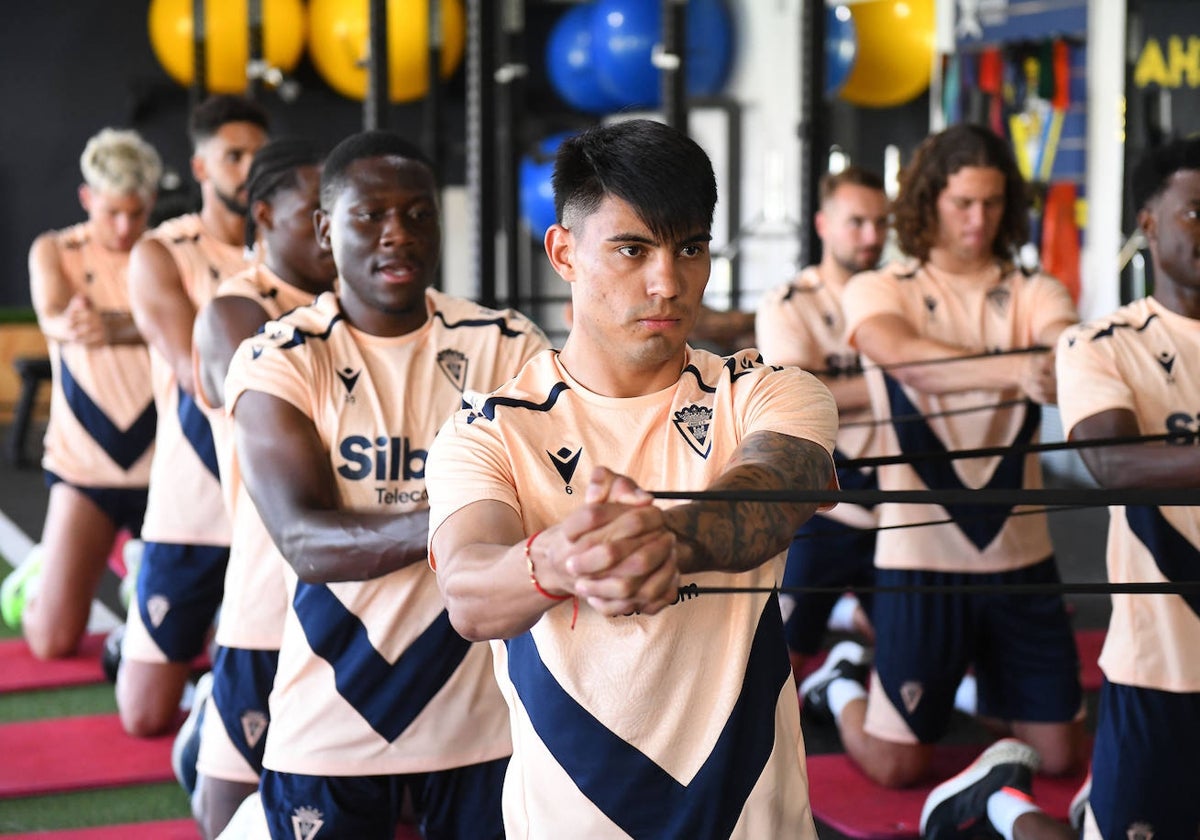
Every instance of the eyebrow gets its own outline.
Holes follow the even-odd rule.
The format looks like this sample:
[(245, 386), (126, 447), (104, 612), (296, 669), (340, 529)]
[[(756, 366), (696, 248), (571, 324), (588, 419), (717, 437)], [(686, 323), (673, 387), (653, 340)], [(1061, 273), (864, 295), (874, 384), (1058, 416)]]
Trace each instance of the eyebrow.
[[(609, 237), (604, 241), (615, 243), (623, 243), (642, 244), (650, 246), (656, 246), (661, 245), (658, 241), (643, 234), (624, 232)], [(677, 242), (674, 247), (678, 247), (701, 242), (709, 242), (713, 239), (710, 233), (696, 233)]]

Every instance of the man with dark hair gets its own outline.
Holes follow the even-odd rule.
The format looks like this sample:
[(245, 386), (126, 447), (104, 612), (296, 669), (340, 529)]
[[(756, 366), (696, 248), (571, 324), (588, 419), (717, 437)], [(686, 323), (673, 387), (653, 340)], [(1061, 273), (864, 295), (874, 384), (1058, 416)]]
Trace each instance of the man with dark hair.
[[(876, 557), (878, 585), (894, 590), (876, 594), (873, 612), (877, 645), (869, 690), (847, 662), (829, 662), (822, 679), (806, 684), (805, 705), (827, 709), (838, 724), (846, 750), (870, 778), (886, 786), (910, 785), (928, 774), (934, 746), (948, 727), (957, 687), (969, 666), (975, 670), (981, 715), (1004, 722), (1037, 749), (1045, 773), (1064, 774), (1079, 766), (1082, 731), (1078, 655), (1062, 595), (943, 594), (897, 591), (924, 586), (1052, 585), (1059, 581), (1044, 513), (969, 504), (974, 488), (1039, 488), (1042, 482), (1039, 458), (1023, 449), (1037, 439), (1041, 404), (1055, 401), (1053, 355), (1045, 350), (1078, 318), (1067, 290), (1053, 278), (1015, 270), (1010, 252), (1026, 235), (1023, 185), (1005, 141), (982, 128), (958, 125), (923, 141), (904, 173), (894, 208), (901, 249), (912, 258), (853, 278), (844, 295), (848, 340), (868, 361), (866, 372), (882, 453), (923, 457), (877, 469), (881, 490), (928, 489), (947, 493), (943, 504), (882, 504)], [(1004, 457), (949, 460), (929, 455), (983, 447), (1013, 447)], [(928, 228), (909, 223), (927, 219)]]
[[(839, 409), (838, 457), (855, 459), (873, 455), (873, 432), (869, 396), (858, 355), (845, 340), (842, 295), (852, 275), (877, 267), (888, 232), (888, 203), (882, 179), (874, 173), (852, 166), (838, 173), (826, 173), (819, 183), (820, 206), (813, 220), (823, 245), (821, 263), (804, 268), (796, 278), (764, 295), (758, 307), (755, 331), (759, 350), (768, 364), (798, 366), (817, 375), (832, 393)], [(872, 508), (842, 503), (828, 514), (814, 516), (797, 532), (789, 549), (784, 581), (786, 587), (836, 587), (873, 584), (876, 517)], [(870, 636), (869, 595), (839, 600), (838, 594), (789, 594), (781, 596), (790, 657), (797, 681), (803, 680), (806, 661), (818, 652), (832, 613), (850, 613), (837, 618), (837, 629), (856, 629)], [(875, 489), (874, 469), (838, 468), (839, 482), (844, 489)]]
[[(837, 411), (826, 388), (799, 368), (770, 368), (747, 350), (725, 359), (686, 346), (710, 272), (709, 240), (716, 189), (710, 162), (696, 142), (655, 121), (632, 120), (590, 130), (561, 144), (554, 172), (557, 218), (545, 239), (553, 268), (571, 285), (575, 319), (562, 350), (539, 354), (507, 385), (442, 427), (429, 459), (431, 553), (453, 624), (467, 639), (494, 639), (495, 671), (510, 708), (515, 753), (505, 785), (505, 826), (509, 837), (814, 837), (796, 700), (773, 586), (782, 571), (781, 551), (816, 504), (701, 501), (658, 507), (643, 487), (675, 491), (816, 490), (836, 485), (831, 458)], [(745, 594), (687, 596), (690, 587), (747, 587)]]
[[(192, 796), (193, 810), (206, 838), (218, 836), (242, 800), (257, 789), (269, 720), (267, 696), (273, 683), (286, 608), (282, 560), (244, 488), (233, 450), (232, 421), (222, 413), (210, 414), (223, 491), (232, 523), (232, 537), (212, 671), (176, 741), (176, 774)], [(224, 383), (229, 363), (240, 343), (264, 325), (332, 288), (336, 273), (330, 253), (319, 246), (312, 218), (319, 205), (321, 151), (308, 140), (288, 138), (271, 141), (256, 152), (247, 181), (246, 244), (255, 251), (252, 267), (222, 282), (214, 298), (198, 314), (193, 335), (198, 374), (196, 397), (210, 413), (222, 408)]]
[(514, 310), (496, 311), (430, 289), (442, 247), (437, 188), (432, 170), (418, 149), (392, 133), (364, 132), (342, 141), (326, 159), (316, 220), (318, 241), (332, 253), (338, 272), (337, 289), (265, 326), (263, 334), (243, 342), (228, 370), (225, 404), (234, 417), (237, 461), (248, 493), (284, 559), (288, 606), (280, 644), (260, 793), (271, 837), (321, 836), (390, 840), (411, 795), (427, 838), (501, 838), (500, 789), (512, 745), (487, 646), (470, 644), (453, 631), (427, 560), (426, 454), (441, 423), (475, 394), (496, 388), (549, 343), (534, 325)]
[[(1058, 372), (1063, 425), (1071, 440), (1082, 441), (1179, 432), (1179, 439), (1165, 444), (1081, 449), (1083, 460), (1100, 486), (1119, 488), (1195, 488), (1200, 482), (1200, 450), (1194, 445), (1200, 399), (1200, 379), (1189, 367), (1200, 359), (1200, 138), (1175, 141), (1147, 153), (1133, 171), (1131, 183), (1137, 218), (1150, 250), (1154, 283), (1152, 294), (1066, 333), (1058, 344)], [(1200, 747), (1200, 602), (1195, 595), (1114, 594), (1110, 624), (1100, 663), (1105, 675), (1093, 755), (1090, 816), (1104, 838), (1134, 836), (1134, 826), (1143, 825), (1142, 836), (1196, 837), (1200, 831), (1200, 770), (1193, 759)], [(1125, 506), (1111, 507), (1107, 557), (1109, 579), (1114, 582), (1195, 581), (1200, 567), (1200, 507)]]
[(137, 574), (136, 596), (130, 604), (117, 679), (117, 702), (123, 725), (130, 734), (146, 737), (164, 733), (176, 723), (180, 699), (194, 658), (203, 651), (220, 600), (229, 542), (229, 524), (222, 498), (209, 421), (196, 402), (191, 339), (196, 312), (212, 298), (221, 279), (245, 268), (244, 241), (247, 175), (254, 154), (267, 140), (264, 115), (254, 103), (234, 97), (216, 97), (200, 104), (192, 115), (191, 132), (194, 142), (191, 172), (201, 187), (202, 210), (166, 221), (145, 236), (133, 249), (129, 269), (132, 313), (150, 348), (152, 382), (158, 418), (147, 509), (143, 529), (145, 548)]

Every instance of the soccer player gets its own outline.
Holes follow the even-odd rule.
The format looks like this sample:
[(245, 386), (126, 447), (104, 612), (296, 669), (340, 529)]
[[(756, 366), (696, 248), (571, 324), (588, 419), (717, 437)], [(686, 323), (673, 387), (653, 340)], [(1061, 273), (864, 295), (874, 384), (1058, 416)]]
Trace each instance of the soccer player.
[[(820, 206), (814, 220), (823, 248), (821, 263), (804, 268), (796, 278), (764, 295), (757, 311), (755, 334), (765, 362), (776, 365), (796, 365), (816, 374), (833, 394), (839, 410), (838, 455), (855, 460), (873, 454), (874, 431), (869, 396), (858, 353), (846, 342), (842, 306), (843, 292), (852, 275), (877, 267), (888, 232), (888, 202), (880, 176), (853, 166), (835, 174), (825, 174), (819, 184)], [(784, 587), (873, 585), (876, 516), (873, 508), (843, 503), (829, 513), (812, 517), (796, 535), (789, 547)], [(798, 682), (803, 678), (808, 659), (819, 651), (832, 612), (850, 609), (850, 620), (839, 620), (842, 629), (856, 628), (870, 639), (869, 595), (840, 600), (837, 594), (782, 594), (790, 658)], [(877, 489), (874, 469), (838, 468), (838, 480), (843, 489)]]
[(145, 236), (132, 251), (129, 272), (133, 315), (151, 350), (151, 376), (158, 416), (148, 504), (143, 531), (145, 547), (127, 620), (116, 692), (122, 723), (130, 735), (159, 735), (176, 725), (179, 705), (193, 658), (203, 651), (220, 600), (229, 542), (229, 523), (221, 495), (210, 424), (194, 400), (192, 334), (196, 311), (211, 299), (222, 279), (245, 268), (244, 241), (246, 178), (254, 154), (267, 140), (267, 116), (260, 106), (241, 97), (217, 96), (200, 103), (191, 114), (192, 172), (201, 188), (202, 210), (166, 221)]
[[(749, 350), (725, 359), (686, 345), (710, 272), (709, 240), (716, 189), (710, 161), (697, 143), (656, 121), (634, 120), (592, 129), (561, 144), (553, 173), (557, 218), (544, 237), (547, 256), (571, 289), (575, 319), (562, 351), (543, 353), (474, 410), (461, 413), (443, 426), (429, 458), (431, 557), (455, 627), (468, 639), (494, 639), (495, 672), (510, 707), (514, 752), (504, 790), (505, 826), (509, 837), (814, 837), (796, 700), (777, 598), (768, 591), (782, 575), (782, 550), (817, 504), (704, 501), (657, 506), (645, 490), (792, 490), (837, 487), (831, 460), (837, 412), (827, 388), (799, 368), (770, 368)], [(692, 587), (748, 587), (745, 594), (686, 596)]]
[[(1012, 251), (1028, 239), (1026, 189), (1007, 143), (984, 128), (960, 124), (924, 140), (903, 174), (893, 213), (901, 247), (910, 258), (853, 278), (843, 298), (848, 339), (871, 363), (866, 372), (883, 453), (913, 455), (994, 446), (1016, 448), (1002, 457), (948, 460), (928, 458), (878, 468), (880, 489), (933, 489), (962, 495), (941, 505), (885, 504), (880, 507), (880, 526), (908, 526), (880, 532), (876, 551), (877, 581), (881, 586), (1055, 584), (1059, 579), (1044, 513), (969, 504), (973, 488), (1037, 488), (1043, 485), (1038, 457), (1020, 448), (1036, 440), (1040, 424), (1037, 404), (1055, 401), (1054, 354), (1045, 351), (1078, 316), (1067, 290), (1052, 277), (1024, 274), (1011, 263)], [(1062, 595), (880, 593), (873, 606), (877, 645), (869, 689), (856, 678), (857, 662), (831, 660), (804, 683), (805, 708), (825, 709), (836, 719), (845, 749), (872, 780), (887, 786), (911, 785), (928, 773), (934, 745), (947, 730), (958, 686), (968, 666), (975, 666), (981, 715), (1011, 724), (1011, 732), (1037, 749), (1044, 773), (1067, 774), (1080, 764), (1082, 731), (1078, 654)]]
[[(206, 688), (212, 693), (206, 707), (203, 691), (178, 739), (181, 780), (192, 795), (193, 810), (207, 838), (219, 834), (244, 798), (257, 790), (268, 723), (268, 695), (274, 678), (287, 603), (282, 560), (245, 490), (234, 454), (232, 421), (223, 412), (210, 417), (220, 467), (221, 481), (233, 528), (212, 673)], [(225, 375), (238, 345), (268, 322), (330, 290), (336, 273), (330, 252), (317, 241), (312, 217), (318, 207), (321, 153), (314, 143), (295, 137), (271, 141), (256, 152), (247, 181), (246, 245), (255, 249), (253, 267), (222, 282), (214, 298), (197, 315), (194, 344), (198, 368), (196, 398), (209, 410), (223, 407)]]
[(470, 644), (452, 629), (427, 559), (426, 456), (439, 426), (468, 399), (499, 386), (548, 343), (539, 329), (517, 312), (492, 310), (430, 290), (442, 245), (436, 179), (419, 149), (388, 132), (367, 132), (347, 138), (330, 153), (323, 169), (317, 227), (322, 246), (331, 249), (338, 272), (336, 290), (266, 326), (264, 334), (243, 343), (229, 368), (225, 402), (235, 420), (237, 456), (245, 485), (287, 565), (288, 605), (273, 692), (260, 795), (271, 837), (281, 840), (318, 829), (331, 836), (391, 840), (408, 794), (412, 795), (427, 838), (501, 838), (500, 789), (511, 746), (503, 702), (492, 674), (488, 646)]
[(53, 390), (42, 465), (51, 491), (38, 557), (15, 571), (4, 589), (15, 618), (19, 616), (29, 648), (37, 658), (49, 659), (72, 655), (86, 629), (90, 608), (119, 528), (138, 536), (144, 514), (155, 428), (155, 412), (149, 382), (149, 356), (131, 315), (127, 274), (130, 251), (146, 228), (162, 169), (158, 153), (135, 132), (105, 128), (89, 140), (79, 161), (84, 181), (78, 196), (89, 220), (66, 229), (41, 234), (32, 245), (29, 260), (32, 300), (51, 355)]

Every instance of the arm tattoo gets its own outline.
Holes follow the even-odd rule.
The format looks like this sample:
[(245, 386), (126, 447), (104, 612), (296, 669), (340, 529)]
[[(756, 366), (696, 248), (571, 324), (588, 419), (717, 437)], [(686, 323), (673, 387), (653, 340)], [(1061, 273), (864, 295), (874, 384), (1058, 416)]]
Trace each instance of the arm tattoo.
[[(794, 504), (789, 503), (702, 501), (689, 503), (669, 509), (666, 514), (668, 525), (685, 548), (681, 560), (681, 570), (687, 572), (709, 571), (740, 572), (755, 568), (786, 548), (793, 534), (817, 509), (816, 503)], [(783, 434), (763, 431), (753, 433), (741, 443), (723, 474), (707, 490), (820, 490), (828, 485), (833, 466), (831, 456), (817, 443)]]

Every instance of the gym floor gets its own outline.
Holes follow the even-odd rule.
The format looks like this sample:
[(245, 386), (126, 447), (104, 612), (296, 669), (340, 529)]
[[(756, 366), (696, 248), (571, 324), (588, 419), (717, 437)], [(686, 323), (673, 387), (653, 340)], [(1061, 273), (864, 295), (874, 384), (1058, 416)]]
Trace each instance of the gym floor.
[[(1106, 579), (1104, 558), (1108, 511), (1100, 507), (1056, 512), (1050, 516), (1050, 526), (1063, 582), (1102, 582)], [(45, 423), (35, 423), (29, 434), (26, 446), (28, 464), (20, 468), (0, 458), (0, 512), (35, 543), (40, 537), (46, 506), (47, 493), (40, 468), (40, 442)], [(1068, 597), (1076, 627), (1080, 629), (1102, 628), (1106, 626), (1110, 609), (1107, 595), (1074, 595)], [(1076, 456), (1063, 457), (1063, 453), (1057, 453), (1054, 459), (1045, 461), (1047, 488), (1089, 486), (1089, 480)], [(812, 755), (840, 752), (842, 748), (835, 729), (815, 726), (804, 720), (805, 749)], [(992, 739), (983, 728), (964, 715), (956, 713), (957, 717), (946, 740), (959, 743), (985, 743)], [(119, 603), (116, 576), (109, 573), (102, 586), (100, 598), (112, 607)], [(826, 840), (842, 840), (843, 835), (818, 823), (819, 835)], [(1043, 440), (1060, 439), (1053, 428), (1044, 428)], [(8, 441), (9, 428), (0, 425), (0, 440)], [(1090, 718), (1094, 719), (1095, 707), (1089, 707)]]

